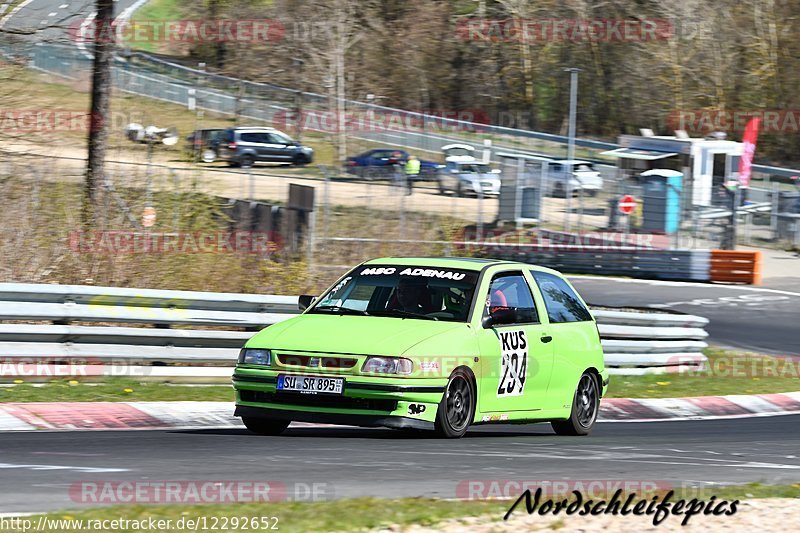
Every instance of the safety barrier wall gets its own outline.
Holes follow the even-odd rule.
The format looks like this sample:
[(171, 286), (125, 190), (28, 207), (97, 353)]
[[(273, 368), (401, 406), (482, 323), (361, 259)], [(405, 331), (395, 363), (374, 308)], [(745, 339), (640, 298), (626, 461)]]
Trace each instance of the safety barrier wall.
[[(122, 375), (111, 367), (143, 368), (168, 365), (198, 367), (197, 377), (220, 376), (199, 365), (228, 367), (234, 363), (239, 349), (255, 330), (290, 318), (298, 313), (298, 297), (60, 285), (16, 284), (0, 284), (0, 319), (19, 321), (47, 321), (53, 324), (0, 323), (0, 358), (4, 361), (70, 362), (77, 360), (105, 365), (102, 375)], [(703, 365), (707, 319), (690, 315), (594, 310), (608, 365), (614, 372), (666, 371)], [(190, 378), (191, 370), (171, 371), (132, 372), (137, 376), (161, 378)], [(188, 326), (198, 327), (234, 327), (239, 331), (212, 329), (171, 329)], [(11, 378), (14, 365), (5, 365), (3, 378)], [(138, 324), (157, 327), (137, 327), (109, 325), (107, 324)]]
[(711, 254), (710, 275), (711, 281), (728, 282), (734, 282), (750, 284), (759, 284), (761, 280), (762, 257), (761, 252), (755, 251), (712, 250)]
[(761, 280), (761, 252), (717, 250), (679, 250), (626, 247), (592, 246), (550, 246), (493, 244), (477, 252), (482, 256), (530, 263), (550, 267), (566, 273), (628, 276), (635, 278), (680, 281), (711, 281), (759, 284)]

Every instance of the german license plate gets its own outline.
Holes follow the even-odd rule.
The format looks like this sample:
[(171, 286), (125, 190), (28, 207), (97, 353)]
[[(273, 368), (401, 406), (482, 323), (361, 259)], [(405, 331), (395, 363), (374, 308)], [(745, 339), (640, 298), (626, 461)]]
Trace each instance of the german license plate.
[(315, 394), (319, 393), (332, 394), (342, 394), (344, 382), (344, 378), (320, 377), (316, 376), (282, 375), (278, 375), (277, 390), (282, 391), (288, 391)]

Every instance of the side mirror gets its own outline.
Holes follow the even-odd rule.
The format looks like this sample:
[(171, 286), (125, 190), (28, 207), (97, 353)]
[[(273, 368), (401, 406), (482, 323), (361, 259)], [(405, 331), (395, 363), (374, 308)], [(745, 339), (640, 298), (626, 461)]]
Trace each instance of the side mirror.
[(517, 316), (516, 308), (512, 307), (498, 307), (487, 316), (482, 319), (482, 326), (486, 329), (499, 325), (513, 324), (518, 321)]
[(308, 295), (301, 295), (298, 300), (298, 307), (301, 311), (305, 310), (313, 304), (316, 299), (316, 296)]

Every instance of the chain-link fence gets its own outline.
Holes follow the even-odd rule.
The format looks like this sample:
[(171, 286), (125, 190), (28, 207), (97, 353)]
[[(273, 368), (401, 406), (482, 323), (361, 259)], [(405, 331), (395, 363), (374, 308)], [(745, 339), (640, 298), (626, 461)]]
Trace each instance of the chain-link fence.
[[(432, 180), (417, 183), (408, 197), (402, 172), (394, 178), (369, 181), (345, 173), (334, 160), (330, 169), (313, 176), (263, 169), (233, 171), (220, 168), (173, 168), (145, 179), (142, 190), (165, 188), (164, 183), (202, 183), (204, 191), (227, 197), (284, 201), (288, 177), (317, 187), (316, 236), (322, 264), (329, 262), (326, 250), (352, 243), (352, 257), (390, 251), (390, 244), (400, 253), (415, 250), (414, 242), (427, 241), (435, 252), (447, 242), (478, 241), (531, 226), (558, 242), (625, 243), (663, 248), (707, 248), (729, 244), (735, 227), (739, 243), (790, 246), (798, 244), (797, 200), (791, 184), (768, 181), (773, 176), (786, 176), (791, 170), (754, 166), (754, 184), (746, 198), (735, 198), (717, 187), (714, 205), (703, 209), (691, 205), (686, 188), (657, 192), (657, 179), (649, 180), (622, 171), (598, 154), (617, 145), (579, 138), (575, 162), (569, 163), (558, 158), (566, 151), (563, 136), (492, 126), (477, 121), (411, 112), (363, 102), (346, 101), (348, 116), (343, 126), (329, 115), (333, 101), (324, 95), (294, 91), (269, 84), (248, 82), (162, 61), (145, 54), (133, 54), (116, 61), (113, 78), (116, 89), (196, 109), (203, 109), (296, 130), (329, 134), (332, 144), (345, 139), (348, 156), (374, 147), (400, 147), (442, 166)], [(76, 46), (5, 44), (4, 54), (26, 59), (33, 68), (70, 78), (89, 77), (90, 58)], [(454, 142), (474, 145), (479, 161), (485, 148), (500, 185), (499, 195), (479, 185), (483, 178), (447, 168), (441, 148)], [(113, 186), (108, 195), (109, 211), (134, 223), (140, 206), (123, 207)], [(619, 202), (628, 195), (635, 199), (633, 211), (624, 215)]]

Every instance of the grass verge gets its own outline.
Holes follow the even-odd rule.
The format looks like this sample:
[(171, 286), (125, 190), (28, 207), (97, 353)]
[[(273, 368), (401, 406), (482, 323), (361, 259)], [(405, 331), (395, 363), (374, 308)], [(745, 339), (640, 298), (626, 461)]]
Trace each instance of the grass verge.
[[(612, 376), (607, 398), (662, 398), (791, 392), (800, 390), (800, 361), (715, 349), (708, 349), (706, 353), (709, 359), (708, 371), (699, 372), (638, 376)], [(104, 378), (100, 383), (97, 378), (55, 380), (45, 383), (30, 383), (22, 380), (0, 387), (0, 402), (36, 402), (135, 401), (234, 401), (232, 387), (224, 382), (218, 385), (190, 386), (179, 383), (166, 383), (125, 378)]]
[(677, 373), (630, 376), (616, 375), (612, 376), (607, 397), (628, 398), (662, 398), (748, 394), (760, 394), (800, 391), (800, 362), (796, 359), (785, 359), (744, 352), (730, 351), (717, 348), (709, 348), (705, 352), (709, 360), (706, 370)]
[(204, 386), (195, 386), (175, 385), (164, 383), (147, 382), (126, 378), (109, 378), (100, 383), (83, 380), (58, 380), (45, 383), (31, 383), (20, 380), (7, 386), (0, 387), (0, 402), (111, 402), (144, 401), (234, 401), (234, 393), (231, 385), (227, 384)]
[[(79, 529), (75, 521), (113, 520), (124, 519), (131, 521), (170, 520), (173, 526), (159, 529), (163, 531), (177, 531), (179, 521), (183, 519), (184, 529), (188, 520), (204, 519), (210, 526), (216, 517), (219, 526), (226, 518), (231, 525), (235, 520), (240, 524), (253, 518), (258, 525), (263, 517), (269, 525), (284, 532), (330, 531), (360, 531), (390, 528), (394, 531), (411, 525), (431, 526), (446, 520), (456, 518), (483, 517), (500, 520), (511, 504), (512, 500), (494, 500), (460, 501), (419, 498), (386, 499), (368, 498), (357, 498), (306, 503), (293, 502), (187, 505), (140, 505), (118, 506), (54, 513), (47, 515), (50, 520), (73, 520), (71, 525), (62, 523), (60, 531), (75, 531)], [(800, 484), (788, 485), (768, 485), (753, 483), (748, 485), (718, 487), (707, 489), (688, 488), (677, 490), (674, 499), (708, 499), (713, 495), (719, 501), (764, 498), (800, 498)], [(591, 494), (596, 501), (611, 496)], [(121, 527), (114, 531), (132, 531), (136, 529)], [(25, 517), (37, 524), (38, 516)], [(524, 507), (515, 511), (524, 514)], [(16, 531), (11, 528), (2, 531)]]

